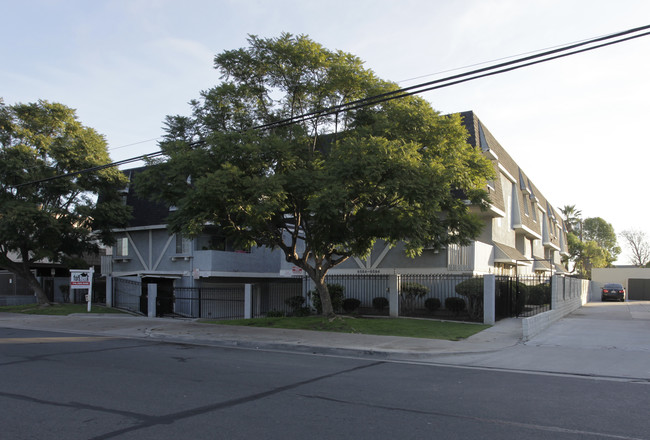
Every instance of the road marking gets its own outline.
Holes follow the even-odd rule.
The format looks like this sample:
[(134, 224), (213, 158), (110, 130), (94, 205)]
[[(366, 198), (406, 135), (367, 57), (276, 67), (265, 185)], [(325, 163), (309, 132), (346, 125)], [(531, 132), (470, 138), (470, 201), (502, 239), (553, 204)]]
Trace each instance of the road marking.
[(88, 342), (109, 340), (115, 338), (107, 337), (33, 337), (29, 338), (0, 338), (0, 344), (26, 344), (49, 343), (80, 342)]

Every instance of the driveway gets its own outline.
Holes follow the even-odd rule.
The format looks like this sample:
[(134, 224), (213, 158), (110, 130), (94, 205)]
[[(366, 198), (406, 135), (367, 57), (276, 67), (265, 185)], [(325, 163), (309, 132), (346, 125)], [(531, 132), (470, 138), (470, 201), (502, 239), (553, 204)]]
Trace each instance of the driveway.
[(554, 373), (591, 376), (605, 379), (650, 381), (650, 301), (629, 301), (624, 303), (614, 302), (596, 302), (588, 303), (571, 314), (553, 324), (546, 330), (527, 342), (489, 354), (477, 354), (445, 359), (451, 363), (462, 363), (476, 366), (548, 373)]
[(546, 331), (530, 340), (527, 345), (588, 349), (616, 349), (630, 351), (644, 351), (650, 353), (650, 301), (629, 301), (627, 302), (593, 302), (587, 304), (553, 325)]

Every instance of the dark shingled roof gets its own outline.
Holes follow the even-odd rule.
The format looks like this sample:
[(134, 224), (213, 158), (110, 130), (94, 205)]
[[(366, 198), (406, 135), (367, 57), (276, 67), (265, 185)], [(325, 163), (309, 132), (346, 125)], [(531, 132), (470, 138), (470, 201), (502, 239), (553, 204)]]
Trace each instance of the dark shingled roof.
[(163, 204), (140, 198), (136, 195), (133, 183), (136, 175), (144, 171), (147, 167), (141, 167), (123, 171), (129, 180), (128, 186), (126, 189), (127, 204), (133, 208), (132, 218), (129, 223), (129, 227), (133, 227), (157, 225), (164, 225), (169, 214), (169, 208)]

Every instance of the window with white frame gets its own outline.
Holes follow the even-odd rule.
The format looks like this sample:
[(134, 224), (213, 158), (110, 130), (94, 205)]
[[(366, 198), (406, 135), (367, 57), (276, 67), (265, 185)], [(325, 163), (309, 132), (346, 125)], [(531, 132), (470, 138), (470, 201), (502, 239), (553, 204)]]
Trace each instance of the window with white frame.
[(176, 234), (176, 253), (179, 254), (189, 254), (190, 252), (191, 240), (185, 237), (181, 234)]
[(128, 256), (128, 238), (126, 237), (121, 237), (116, 240), (115, 251), (115, 256), (123, 257)]

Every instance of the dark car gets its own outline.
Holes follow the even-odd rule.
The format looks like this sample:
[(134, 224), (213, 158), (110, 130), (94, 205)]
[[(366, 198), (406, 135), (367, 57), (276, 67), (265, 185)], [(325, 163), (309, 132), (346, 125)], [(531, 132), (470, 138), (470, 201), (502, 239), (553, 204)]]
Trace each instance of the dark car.
[(620, 284), (616, 283), (608, 283), (603, 286), (601, 296), (602, 301), (613, 299), (611, 300), (625, 301), (625, 291), (624, 287)]

